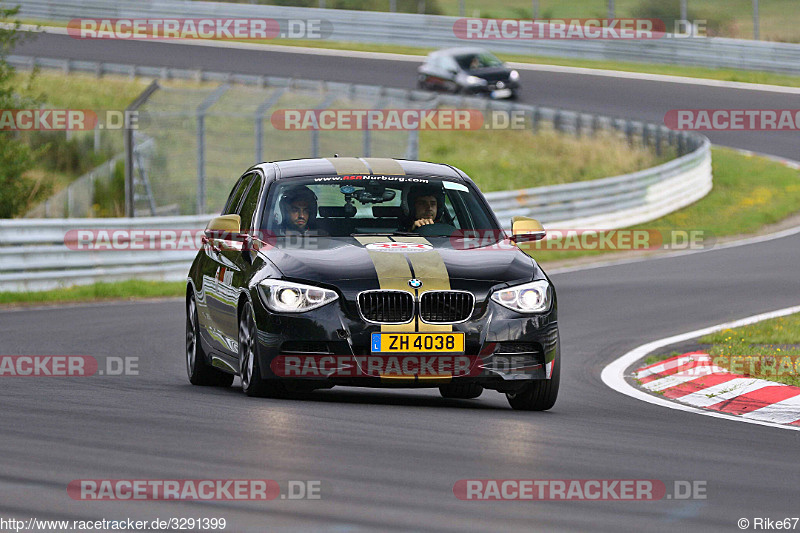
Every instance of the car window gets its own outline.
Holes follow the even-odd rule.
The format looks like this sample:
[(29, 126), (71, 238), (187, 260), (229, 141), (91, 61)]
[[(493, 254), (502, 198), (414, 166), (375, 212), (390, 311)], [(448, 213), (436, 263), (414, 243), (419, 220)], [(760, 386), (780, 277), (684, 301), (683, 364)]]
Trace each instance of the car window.
[(255, 172), (248, 181), (250, 182), (249, 188), (246, 193), (240, 207), (239, 212), (241, 219), (241, 226), (242, 230), (253, 229), (252, 221), (257, 208), (260, 196), (261, 184), (261, 177)]
[(458, 230), (498, 230), (496, 223), (481, 200), (478, 192), (461, 182), (434, 177), (380, 176), (332, 176), (327, 177), (283, 179), (272, 186), (266, 201), (260, 227), (277, 235), (285, 234), (291, 227), (288, 212), (288, 203), (293, 198), (311, 199), (312, 207), (306, 229), (319, 231), (334, 237), (374, 233), (391, 233), (399, 231), (410, 231), (415, 219), (426, 218), (416, 216), (413, 199), (422, 196), (434, 196), (440, 206), (434, 217), (442, 236), (449, 236)]
[(499, 59), (489, 52), (484, 52), (475, 54), (477, 53), (459, 55), (455, 58), (461, 68), (465, 70), (472, 70), (495, 67), (500, 67), (504, 65)]
[(451, 57), (442, 57), (442, 68), (449, 72), (456, 70), (458, 70), (458, 66), (455, 60)]
[(245, 189), (248, 176), (240, 177), (230, 194), (222, 212), (223, 215), (231, 214), (235, 214), (240, 201)]

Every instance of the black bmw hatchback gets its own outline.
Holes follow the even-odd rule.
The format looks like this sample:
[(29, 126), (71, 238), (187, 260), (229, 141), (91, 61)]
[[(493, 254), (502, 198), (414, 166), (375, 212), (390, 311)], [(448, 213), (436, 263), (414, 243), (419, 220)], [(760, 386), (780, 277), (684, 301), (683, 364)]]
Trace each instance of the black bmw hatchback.
[(475, 398), (488, 388), (504, 393), (513, 409), (548, 410), (556, 401), (561, 366), (556, 293), (547, 275), (518, 245), (545, 237), (543, 227), (534, 219), (514, 217), (510, 234), (503, 230), (475, 183), (460, 170), (447, 165), (404, 160), (342, 157), (273, 162), (253, 166), (235, 183), (221, 215), (208, 223), (202, 246), (188, 273), (186, 299), (186, 363), (189, 380), (196, 385), (228, 386), (240, 375), (244, 392), (251, 396), (274, 396), (337, 386), (396, 387), (437, 387), (446, 398)]
[(430, 53), (423, 65), (418, 68), (418, 88), (443, 91), (457, 94), (482, 95), (492, 98), (516, 98), (520, 88), (518, 71), (509, 68), (499, 59), (490, 52), (481, 48), (466, 48), (460, 47), (440, 50)]

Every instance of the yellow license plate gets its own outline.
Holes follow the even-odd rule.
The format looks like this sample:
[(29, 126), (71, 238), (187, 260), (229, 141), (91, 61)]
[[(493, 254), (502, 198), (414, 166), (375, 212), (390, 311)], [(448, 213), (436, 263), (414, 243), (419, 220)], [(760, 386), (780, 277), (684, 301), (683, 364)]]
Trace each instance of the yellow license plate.
[(464, 333), (373, 333), (371, 339), (371, 353), (415, 353), (419, 352), (430, 353), (464, 353)]

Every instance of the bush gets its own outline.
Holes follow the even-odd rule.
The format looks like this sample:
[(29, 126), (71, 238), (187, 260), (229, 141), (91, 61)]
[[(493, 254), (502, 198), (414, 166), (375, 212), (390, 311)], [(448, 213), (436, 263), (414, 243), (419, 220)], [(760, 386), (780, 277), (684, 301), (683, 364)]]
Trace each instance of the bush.
[[(24, 175), (31, 168), (33, 163), (33, 153), (16, 135), (9, 132), (0, 132), (0, 218), (8, 218), (19, 214), (28, 204), (36, 189), (36, 183)], [(18, 30), (18, 23), (0, 28), (0, 110), (12, 110), (34, 106), (33, 100), (17, 96), (13, 83), (14, 69), (6, 61), (6, 57), (20, 39), (21, 35)], [(7, 9), (0, 3), (0, 19), (9, 20), (15, 18), (19, 8)]]
[(124, 161), (118, 161), (111, 178), (107, 181), (99, 180), (95, 182), (94, 193), (92, 203), (93, 213), (95, 217), (121, 217), (125, 216), (125, 170)]
[(64, 131), (35, 131), (27, 134), (24, 138), (31, 149), (40, 151), (42, 155), (37, 161), (39, 165), (45, 169), (71, 175), (77, 177), (85, 173), (111, 158), (113, 154), (109, 146), (102, 146), (98, 152), (94, 153), (94, 139), (92, 134), (78, 134), (67, 140)]

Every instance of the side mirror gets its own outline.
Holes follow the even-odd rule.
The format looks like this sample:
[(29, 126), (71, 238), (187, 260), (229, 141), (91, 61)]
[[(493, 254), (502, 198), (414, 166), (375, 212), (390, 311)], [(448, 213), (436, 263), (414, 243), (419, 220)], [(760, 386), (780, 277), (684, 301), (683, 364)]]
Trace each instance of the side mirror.
[[(241, 243), (244, 242), (245, 236), (241, 234), (241, 219), (239, 215), (231, 214), (213, 218), (206, 227), (202, 241), (205, 245), (209, 243), (216, 248), (237, 249), (241, 249)], [(214, 246), (216, 244), (222, 246)]]
[(538, 220), (521, 216), (512, 217), (512, 234), (510, 240), (515, 243), (537, 241), (543, 239), (546, 235), (546, 231)]
[(224, 215), (213, 218), (208, 224), (206, 228), (206, 233), (213, 232), (221, 232), (240, 233), (241, 220), (240, 215), (232, 214), (230, 215)]

